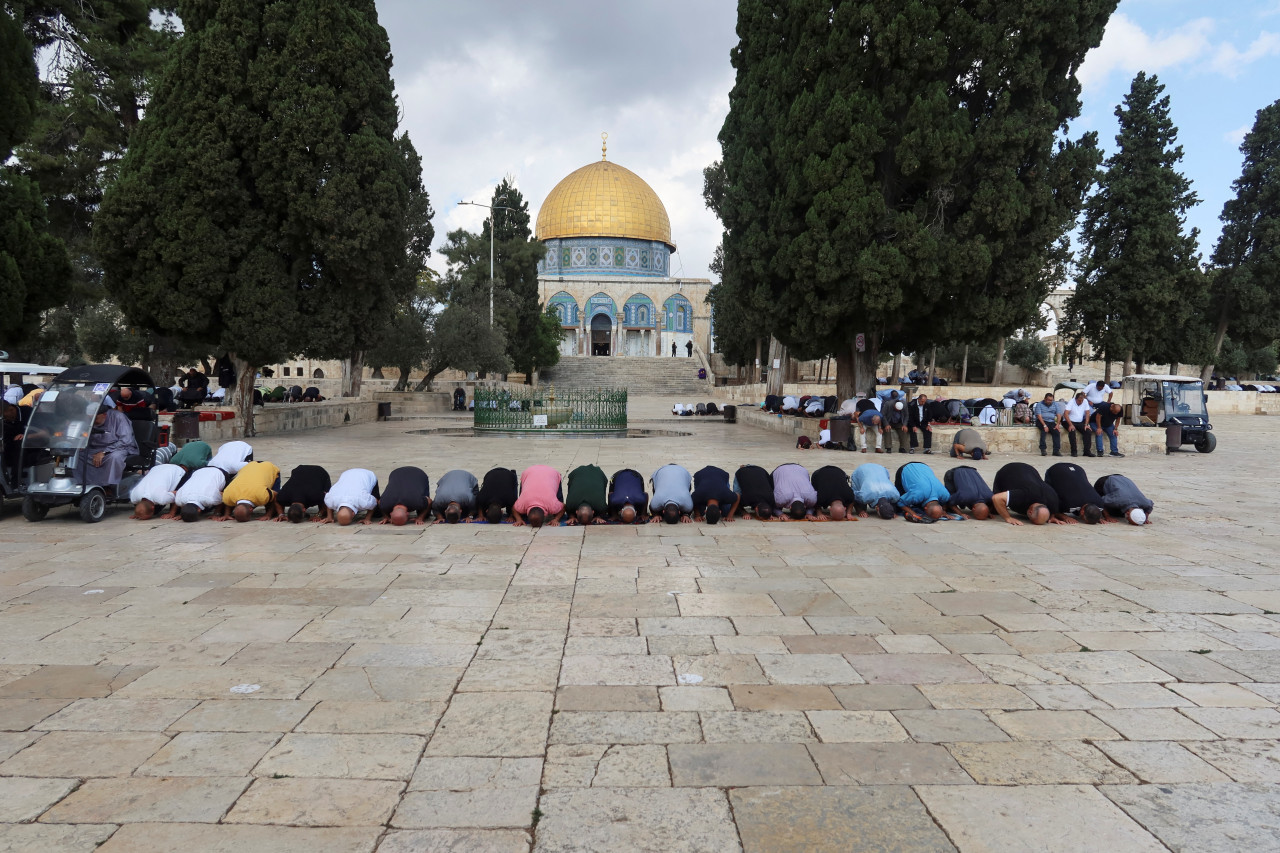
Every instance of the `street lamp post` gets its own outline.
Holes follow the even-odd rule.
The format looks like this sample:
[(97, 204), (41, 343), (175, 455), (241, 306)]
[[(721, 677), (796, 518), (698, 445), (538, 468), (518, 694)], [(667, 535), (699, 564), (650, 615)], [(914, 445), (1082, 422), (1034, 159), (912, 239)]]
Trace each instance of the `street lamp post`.
[[(490, 326), (494, 326), (494, 246), (496, 239), (496, 223), (493, 211), (498, 210), (505, 210), (514, 211), (518, 209), (497, 205), (489, 205), (468, 201), (460, 201), (456, 204), (484, 207), (490, 210), (489, 222), (491, 227), (490, 240), (490, 285), (489, 292)], [(500, 196), (498, 200), (506, 200), (505, 196)]]

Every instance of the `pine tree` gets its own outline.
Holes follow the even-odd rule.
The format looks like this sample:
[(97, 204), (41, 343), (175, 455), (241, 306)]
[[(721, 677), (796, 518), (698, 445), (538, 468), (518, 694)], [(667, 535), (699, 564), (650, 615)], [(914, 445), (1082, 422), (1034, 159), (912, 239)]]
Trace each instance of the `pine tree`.
[(1272, 345), (1280, 336), (1280, 100), (1258, 111), (1253, 126), (1240, 147), (1244, 160), (1241, 176), (1232, 184), (1236, 196), (1226, 202), (1221, 217), (1223, 231), (1212, 257), (1214, 268), (1211, 303), (1216, 307), (1213, 348), (1202, 376), (1207, 382), (1213, 370), (1213, 361), (1220, 359), (1224, 340), (1229, 332), (1232, 339), (1255, 349)]
[(1196, 228), (1185, 233), (1186, 212), (1199, 202), (1188, 180), (1177, 170), (1183, 154), (1170, 113), (1170, 102), (1157, 78), (1141, 72), (1133, 79), (1130, 91), (1115, 112), (1120, 124), (1116, 152), (1107, 160), (1096, 191), (1086, 203), (1081, 236), (1085, 249), (1069, 308), (1084, 335), (1111, 360), (1132, 356), (1139, 363), (1158, 360), (1181, 361), (1196, 348), (1186, 327), (1203, 307), (1204, 279), (1199, 269)]
[(186, 31), (174, 48), (148, 112), (137, 129), (117, 182), (105, 196), (94, 234), (108, 288), (133, 324), (231, 353), (237, 369), (236, 399), (250, 431), (253, 368), (293, 354), (351, 358), (356, 366), (394, 304), (413, 291), (431, 237), (430, 206), (421, 183), (419, 159), (407, 137), (396, 135), (397, 113), (390, 73), (389, 43), (371, 1), (285, 0), (264, 4), (250, 0), (188, 0), (177, 7)]
[[(76, 321), (91, 315), (104, 318), (115, 310), (109, 305), (97, 305), (104, 296), (100, 265), (92, 249), (92, 224), (104, 190), (114, 179), (130, 135), (139, 120), (168, 49), (178, 35), (163, 15), (164, 5), (138, 0), (95, 0), (91, 3), (29, 0), (17, 0), (25, 31), (41, 58), (40, 99), (31, 129), (15, 152), (18, 171), (38, 184), (47, 210), (48, 232), (65, 243), (72, 263), (71, 286), (58, 290), (58, 305), (42, 314), (23, 349), (30, 359), (49, 363), (64, 355), (76, 356)], [(153, 345), (147, 355), (150, 362), (165, 361), (164, 355), (177, 356), (169, 342), (151, 335), (135, 335), (134, 340)], [(167, 371), (161, 366), (156, 378)]]
[(6, 164), (15, 146), (28, 133), (37, 113), (37, 77), (30, 44), (24, 36), (20, 24), (4, 10), (0, 8), (0, 339), (9, 347), (31, 334), (38, 321), (39, 312), (56, 304), (64, 295), (70, 276), (70, 266), (64, 244), (48, 232), (46, 209), (37, 184)]
[(536, 266), (546, 252), (543, 244), (533, 238), (528, 203), (508, 176), (495, 189), (491, 199), (492, 217), (484, 222), (480, 240), (488, 244), (491, 222), (496, 222), (494, 255), (497, 302), (496, 315), (504, 330), (513, 370), (524, 373), (530, 382), (534, 370), (556, 364), (559, 356), (558, 345), (561, 333), (557, 324), (552, 337), (551, 329), (544, 321)]
[[(870, 385), (880, 350), (910, 351), (957, 340), (983, 340), (1018, 329), (1035, 318), (1046, 287), (1042, 272), (1052, 247), (1076, 216), (1099, 159), (1093, 134), (1068, 141), (1069, 122), (1080, 112), (1076, 74), (1088, 49), (1097, 45), (1117, 0), (1026, 0), (1016, 3), (958, 3), (953, 0), (845, 0), (841, 2), (744, 0), (739, 4), (738, 43), (731, 56), (737, 75), (721, 136), (724, 182), (717, 211), (724, 226), (724, 288), (765, 309), (758, 322), (801, 357), (836, 353), (840, 394)], [(865, 352), (853, 346), (858, 333), (864, 334)]]

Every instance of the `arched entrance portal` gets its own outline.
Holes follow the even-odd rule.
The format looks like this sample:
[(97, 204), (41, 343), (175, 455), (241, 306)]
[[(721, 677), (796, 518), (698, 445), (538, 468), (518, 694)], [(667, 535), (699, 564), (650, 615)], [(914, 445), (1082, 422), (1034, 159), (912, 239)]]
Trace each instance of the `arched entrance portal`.
[(613, 322), (611, 317), (605, 313), (599, 313), (591, 318), (591, 354), (597, 356), (611, 356), (611, 349)]

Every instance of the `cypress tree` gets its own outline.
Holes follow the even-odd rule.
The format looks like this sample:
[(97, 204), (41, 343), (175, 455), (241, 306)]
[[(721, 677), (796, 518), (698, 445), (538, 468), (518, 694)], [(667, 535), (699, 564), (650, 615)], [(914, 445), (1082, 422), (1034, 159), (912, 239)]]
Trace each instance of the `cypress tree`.
[(353, 359), (358, 377), (363, 351), (394, 303), (412, 292), (431, 234), (418, 157), (406, 137), (396, 135), (397, 112), (390, 75), (389, 43), (372, 3), (331, 0), (187, 0), (177, 5), (184, 28), (114, 186), (106, 194), (95, 230), (95, 245), (102, 259), (107, 286), (131, 321), (159, 333), (230, 352), (237, 371), (236, 400), (250, 431), (254, 367), (294, 354)]
[[(836, 353), (840, 394), (869, 386), (880, 351), (915, 351), (956, 340), (985, 340), (1033, 322), (1048, 285), (1042, 272), (1053, 245), (1075, 219), (1099, 158), (1092, 133), (1072, 142), (1065, 135), (1080, 110), (1076, 73), (1087, 51), (1098, 44), (1116, 0), (1026, 0), (1016, 3), (958, 3), (953, 0), (744, 1), (739, 4), (738, 43), (731, 56), (737, 75), (721, 137), (725, 189), (717, 210), (724, 225), (724, 287), (767, 309), (760, 331), (773, 333), (799, 357)], [(864, 334), (865, 352), (853, 346), (858, 333)]]
[(1130, 91), (1115, 112), (1120, 124), (1116, 152), (1107, 160), (1096, 191), (1086, 203), (1081, 238), (1085, 248), (1074, 294), (1067, 303), (1083, 334), (1105, 353), (1108, 360), (1133, 356), (1137, 363), (1160, 360), (1180, 361), (1196, 348), (1187, 326), (1203, 306), (1204, 281), (1196, 248), (1198, 230), (1184, 231), (1187, 210), (1199, 202), (1188, 180), (1177, 170), (1183, 154), (1169, 111), (1170, 102), (1157, 78), (1141, 72), (1133, 79)]
[(10, 158), (14, 147), (29, 132), (37, 112), (38, 82), (30, 44), (23, 35), (20, 23), (0, 8), (0, 340), (5, 342), (7, 348), (32, 333), (41, 311), (55, 305), (63, 298), (70, 278), (70, 266), (64, 244), (49, 233), (46, 209), (37, 184), (11, 167), (2, 165)]
[(534, 370), (556, 364), (559, 356), (557, 347), (560, 337), (559, 324), (552, 329), (545, 321), (537, 274), (537, 262), (546, 254), (543, 244), (533, 238), (527, 201), (508, 176), (495, 188), (491, 201), (494, 208), (492, 218), (484, 223), (480, 239), (487, 250), (491, 224), (496, 221), (494, 253), (497, 322), (503, 326), (512, 369), (525, 374), (530, 382)]
[(1221, 217), (1223, 231), (1212, 257), (1215, 273), (1212, 277), (1211, 304), (1216, 306), (1213, 348), (1202, 376), (1208, 382), (1214, 366), (1212, 362), (1221, 358), (1223, 342), (1229, 331), (1232, 339), (1256, 349), (1273, 345), (1280, 336), (1280, 100), (1258, 111), (1253, 127), (1239, 147), (1244, 159), (1241, 175), (1232, 185), (1236, 196), (1226, 202)]

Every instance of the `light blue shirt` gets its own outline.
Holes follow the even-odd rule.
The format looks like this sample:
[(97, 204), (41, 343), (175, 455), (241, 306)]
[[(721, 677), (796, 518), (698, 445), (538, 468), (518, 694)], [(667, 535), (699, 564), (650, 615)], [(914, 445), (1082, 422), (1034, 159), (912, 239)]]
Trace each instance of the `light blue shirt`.
[(692, 476), (688, 470), (679, 465), (669, 464), (658, 469), (652, 476), (653, 494), (651, 509), (655, 512), (661, 512), (668, 503), (675, 503), (683, 513), (690, 513), (694, 510), (691, 492), (692, 484)]
[(851, 478), (851, 487), (858, 502), (867, 505), (874, 505), (882, 498), (888, 498), (896, 504), (900, 496), (887, 469), (882, 465), (875, 463), (866, 463), (853, 470)]
[(950, 494), (928, 465), (921, 463), (909, 463), (901, 469), (902, 486), (904, 490), (899, 501), (899, 506), (922, 506), (932, 501), (937, 501), (945, 505), (950, 501)]

